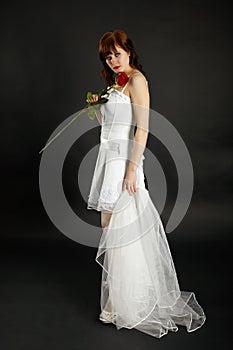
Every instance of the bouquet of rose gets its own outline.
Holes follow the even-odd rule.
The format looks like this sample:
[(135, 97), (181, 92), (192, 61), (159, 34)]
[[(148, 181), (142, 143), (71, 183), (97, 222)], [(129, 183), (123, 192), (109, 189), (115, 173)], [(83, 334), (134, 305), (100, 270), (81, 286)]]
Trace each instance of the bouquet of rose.
[(45, 145), (45, 147), (40, 150), (39, 154), (47, 148), (49, 144), (65, 130), (70, 124), (76, 120), (78, 116), (86, 110), (87, 107), (88, 111), (88, 116), (92, 121), (95, 117), (95, 110), (96, 106), (106, 103), (108, 100), (110, 95), (114, 88), (122, 87), (128, 82), (129, 78), (125, 72), (119, 72), (115, 79), (115, 83), (114, 84), (103, 89), (97, 91), (98, 99), (97, 101), (92, 101), (93, 92), (87, 92), (87, 94), (86, 98), (88, 102), (84, 109), (77, 113), (77, 115), (62, 129)]

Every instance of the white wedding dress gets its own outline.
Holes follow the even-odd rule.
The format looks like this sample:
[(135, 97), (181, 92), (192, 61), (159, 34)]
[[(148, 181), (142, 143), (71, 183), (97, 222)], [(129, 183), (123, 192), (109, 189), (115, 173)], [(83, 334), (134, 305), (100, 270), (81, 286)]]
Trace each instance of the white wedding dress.
[(159, 338), (171, 331), (178, 331), (178, 325), (184, 325), (189, 333), (202, 326), (206, 319), (203, 310), (197, 301), (193, 292), (180, 290), (175, 268), (164, 229), (159, 214), (153, 203), (145, 186), (143, 167), (144, 154), (142, 155), (137, 170), (137, 191), (131, 197), (127, 190), (122, 191), (123, 178), (127, 167), (127, 161), (130, 157), (134, 135), (134, 127), (136, 123), (130, 98), (124, 94), (124, 88), (121, 92), (113, 90), (107, 103), (101, 106), (102, 122), (100, 141), (100, 146), (88, 199), (87, 209), (103, 210), (113, 212), (108, 226), (103, 229), (96, 257), (96, 261), (102, 268), (101, 298), (100, 302), (101, 312), (100, 318), (103, 322), (115, 324), (117, 329), (126, 328), (130, 329), (134, 328), (149, 335)]

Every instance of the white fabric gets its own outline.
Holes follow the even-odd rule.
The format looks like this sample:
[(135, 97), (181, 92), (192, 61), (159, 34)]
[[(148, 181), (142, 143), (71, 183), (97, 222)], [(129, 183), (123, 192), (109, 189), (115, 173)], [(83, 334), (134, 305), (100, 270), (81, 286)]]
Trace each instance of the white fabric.
[[(136, 124), (132, 107), (130, 102), (130, 98), (123, 93), (115, 90), (110, 95), (109, 101), (101, 107), (101, 113), (103, 118), (100, 139), (100, 145), (92, 181), (90, 192), (88, 196), (88, 201), (87, 208), (98, 210), (112, 211), (122, 191), (123, 182), (128, 160), (131, 159), (131, 154), (133, 146), (134, 132), (134, 128)], [(136, 185), (139, 187), (145, 188), (143, 165), (144, 155), (140, 154), (138, 157), (137, 178)]]
[(101, 300), (100, 301), (101, 311), (105, 311), (113, 316), (111, 322), (115, 324), (117, 329), (126, 328), (133, 328), (153, 336), (159, 338), (171, 331), (178, 331), (178, 325), (186, 326), (188, 333), (202, 326), (206, 318), (202, 308), (198, 303), (193, 292), (180, 290), (174, 265), (165, 233), (158, 212), (150, 198), (149, 193), (145, 188), (143, 166), (144, 155), (142, 155), (137, 171), (137, 190), (135, 194), (130, 196), (127, 190), (122, 191), (123, 180), (132, 145), (135, 121), (129, 97), (122, 93), (115, 90), (110, 96), (110, 100), (100, 108), (103, 118), (100, 140), (101, 141), (90, 192), (88, 199), (88, 209), (112, 211), (112, 215), (108, 227), (104, 228), (100, 241), (96, 257), (96, 261), (102, 268)]
[(171, 331), (178, 331), (178, 325), (186, 326), (188, 333), (201, 327), (205, 321), (206, 317), (193, 292), (185, 291), (180, 291), (178, 280), (166, 236), (158, 213), (150, 198), (148, 190), (139, 188), (133, 196), (129, 195), (127, 190), (122, 193), (113, 210), (108, 227), (104, 227), (95, 261), (103, 267), (101, 290), (101, 299), (100, 303), (101, 309), (117, 315), (112, 321), (116, 326), (118, 330), (124, 327), (130, 329), (134, 328), (155, 337), (159, 338)]

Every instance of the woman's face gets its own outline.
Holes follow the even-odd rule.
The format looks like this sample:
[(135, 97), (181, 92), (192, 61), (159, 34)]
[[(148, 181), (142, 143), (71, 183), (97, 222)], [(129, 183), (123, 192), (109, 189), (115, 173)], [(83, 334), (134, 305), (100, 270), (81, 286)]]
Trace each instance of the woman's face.
[(118, 46), (115, 46), (116, 52), (111, 52), (106, 58), (106, 62), (109, 67), (116, 73), (123, 72), (123, 71), (126, 72), (130, 70), (129, 59), (130, 53), (127, 53), (125, 50)]

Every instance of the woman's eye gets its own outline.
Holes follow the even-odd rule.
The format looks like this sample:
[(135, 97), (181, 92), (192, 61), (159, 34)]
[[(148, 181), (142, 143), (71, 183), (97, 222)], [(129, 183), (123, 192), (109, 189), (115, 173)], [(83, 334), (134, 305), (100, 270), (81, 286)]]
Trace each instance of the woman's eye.
[(115, 53), (115, 55), (117, 58), (120, 54), (121, 53)]
[(107, 62), (108, 61), (111, 60), (111, 57), (106, 57)]

